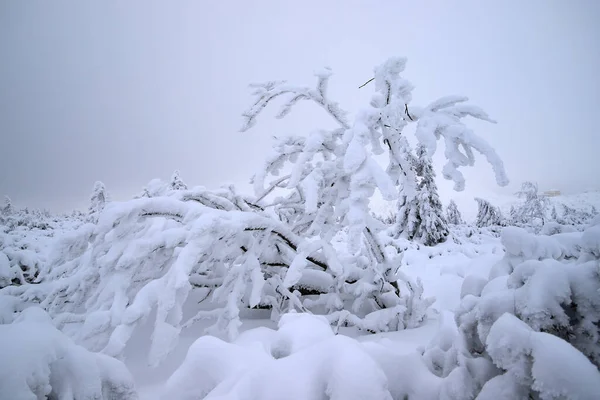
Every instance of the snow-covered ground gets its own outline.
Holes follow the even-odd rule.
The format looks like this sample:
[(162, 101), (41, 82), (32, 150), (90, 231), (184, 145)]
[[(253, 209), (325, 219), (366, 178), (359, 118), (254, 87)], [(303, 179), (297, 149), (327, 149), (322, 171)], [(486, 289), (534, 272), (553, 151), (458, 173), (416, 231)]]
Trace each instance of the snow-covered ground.
[[(356, 339), (362, 343), (378, 343), (395, 356), (408, 356), (416, 354), (418, 349), (427, 346), (432, 340), (438, 331), (441, 315), (454, 312), (460, 306), (461, 290), (465, 276), (489, 277), (490, 268), (504, 257), (504, 248), (496, 234), (478, 234), (458, 244), (451, 240), (438, 246), (413, 248), (406, 251), (403, 261), (403, 271), (411, 277), (422, 279), (426, 297), (433, 296), (436, 300), (425, 324), (417, 328), (398, 331), (370, 334), (359, 333), (355, 328), (340, 328), (339, 333)], [(138, 384), (141, 399), (152, 400), (160, 399), (167, 379), (183, 361), (190, 345), (199, 337), (204, 335), (203, 330), (208, 324), (201, 324), (183, 332), (178, 346), (159, 368), (147, 367), (146, 351), (149, 346), (149, 334), (140, 332), (139, 338), (128, 350), (125, 361)], [(587, 209), (594, 206), (600, 209), (600, 192), (590, 192), (578, 194), (558, 196), (551, 199), (552, 204), (566, 204), (577, 209)], [(240, 330), (244, 332), (258, 328), (254, 333), (258, 339), (263, 335), (261, 328), (277, 329), (277, 324), (268, 319), (268, 312), (260, 311), (247, 312)], [(507, 213), (512, 205), (518, 204), (521, 200), (514, 196), (489, 195), (487, 198)], [(461, 212), (474, 218), (476, 211), (475, 200), (457, 202)]]
[[(336, 395), (330, 398), (359, 398), (362, 392), (368, 398), (388, 398), (382, 388), (389, 387), (392, 393), (414, 392), (417, 398), (434, 398), (441, 384), (437, 377), (428, 377), (425, 360), (439, 347), (447, 350), (456, 327), (452, 328), (455, 313), (461, 306), (461, 290), (480, 291), (491, 275), (490, 271), (505, 258), (505, 248), (499, 236), (500, 228), (480, 229), (465, 225), (452, 228), (451, 235), (445, 243), (432, 247), (407, 242), (400, 271), (415, 281), (419, 279), (423, 284), (425, 297), (434, 297), (435, 301), (428, 311), (425, 323), (416, 328), (371, 334), (352, 327), (331, 327), (327, 320), (302, 314), (285, 314), (278, 324), (270, 319), (270, 310), (241, 310), (240, 336), (232, 343), (207, 335), (205, 329), (215, 321), (202, 321), (182, 330), (176, 346), (158, 366), (149, 366), (148, 354), (151, 347), (156, 309), (133, 331), (121, 359), (131, 374), (141, 400), (176, 399), (197, 399), (199, 393), (208, 393), (220, 382), (219, 389), (212, 393), (210, 398), (253, 399), (278, 399), (290, 390), (297, 391), (297, 398), (310, 398), (315, 387)], [(57, 239), (67, 237), (85, 222), (79, 216), (52, 218), (38, 215), (34, 218), (20, 212), (4, 223), (13, 225), (11, 229), (4, 227), (0, 240), (0, 271), (6, 284), (12, 279), (31, 280), (36, 271), (30, 268), (43, 268), (46, 261), (58, 256)], [(131, 383), (125, 372), (117, 377), (106, 370), (123, 368), (122, 364), (103, 356), (94, 361), (95, 353), (90, 353), (59, 334), (57, 330), (46, 340), (60, 344), (60, 352), (41, 353), (42, 361), (24, 359), (22, 363), (39, 363), (43, 375), (43, 360), (63, 357), (73, 352), (81, 355), (62, 366), (59, 374), (77, 376), (72, 365), (95, 363), (101, 372), (96, 385), (103, 390), (110, 388), (117, 393), (131, 393)], [(9, 343), (15, 335), (22, 336), (27, 328), (42, 329), (48, 322), (47, 316), (32, 312), (10, 325), (1, 325), (6, 354), (17, 357)], [(550, 206), (564, 204), (576, 209), (600, 208), (600, 191), (552, 198)], [(515, 197), (487, 197), (507, 213), (511, 206), (521, 201)], [(579, 382), (594, 388), (596, 377), (583, 367)], [(193, 292), (182, 313), (187, 316), (195, 314), (197, 292)], [(5, 357), (0, 362), (0, 379), (5, 378), (15, 364)], [(460, 211), (467, 215), (476, 204), (457, 201)], [(98, 393), (99, 389), (74, 387), (76, 393)], [(566, 358), (579, 366), (569, 349), (565, 349)], [(513, 320), (502, 320), (502, 327), (515, 327)], [(11, 317), (4, 312), (0, 314), (1, 324)], [(6, 297), (0, 297), (2, 307), (9, 307)], [(462, 385), (460, 389), (444, 388), (446, 392), (466, 390)], [(490, 287), (500, 287), (503, 283), (494, 280)], [(18, 343), (36, 343), (32, 335), (27, 341)], [(566, 387), (576, 381), (578, 377), (571, 377)], [(497, 353), (498, 360), (505, 360), (505, 354)], [(498, 337), (498, 327), (489, 337)], [(469, 285), (463, 285), (466, 279), (471, 280)]]

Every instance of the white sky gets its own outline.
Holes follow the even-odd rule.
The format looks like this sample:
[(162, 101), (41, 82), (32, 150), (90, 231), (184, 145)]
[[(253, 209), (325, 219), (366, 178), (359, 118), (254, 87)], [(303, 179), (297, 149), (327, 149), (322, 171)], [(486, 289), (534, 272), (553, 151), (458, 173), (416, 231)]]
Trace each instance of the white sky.
[[(405, 76), (415, 84), (414, 103), (423, 105), (445, 95), (464, 94), (500, 122), (496, 126), (477, 122), (471, 125), (494, 146), (503, 159), (512, 184), (505, 192), (513, 191), (523, 179), (538, 181), (542, 190), (554, 187), (568, 192), (600, 188), (600, 141), (595, 117), (600, 109), (600, 27), (600, 2), (592, 0), (564, 1), (254, 1), (98, 1), (94, 2), (0, 1), (0, 193), (9, 195), (17, 205), (65, 210), (85, 207), (95, 180), (102, 180), (115, 199), (131, 198), (152, 178), (167, 178), (178, 168), (187, 184), (214, 187), (230, 181), (244, 186), (271, 147), (271, 135), (303, 134), (330, 123), (318, 108), (303, 104), (286, 120), (274, 121), (272, 112), (264, 115), (253, 130), (240, 134), (241, 114), (251, 103), (248, 83), (276, 79), (313, 85), (312, 70), (328, 65), (335, 71), (330, 92), (346, 108), (355, 112), (370, 97), (372, 88), (356, 88), (372, 76), (372, 68), (390, 56), (405, 55), (409, 61)], [(482, 158), (467, 174), (467, 196), (497, 192), (491, 169)], [(452, 196), (450, 183), (438, 180), (443, 197)]]

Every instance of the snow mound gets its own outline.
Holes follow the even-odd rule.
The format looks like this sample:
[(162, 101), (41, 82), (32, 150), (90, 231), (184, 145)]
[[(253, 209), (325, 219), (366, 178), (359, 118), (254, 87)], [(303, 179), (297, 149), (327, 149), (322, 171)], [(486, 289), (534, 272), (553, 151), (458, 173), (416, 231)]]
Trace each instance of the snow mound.
[(319, 316), (292, 313), (282, 316), (277, 332), (263, 328), (247, 332), (232, 344), (210, 336), (201, 337), (192, 345), (183, 364), (168, 380), (162, 398), (187, 400), (203, 398), (208, 399), (322, 399), (325, 394), (331, 399), (392, 399), (388, 386), (386, 375), (374, 360), (358, 341), (347, 337), (334, 335), (326, 319)]
[(0, 363), (0, 398), (16, 400), (32, 400), (45, 398), (71, 400), (130, 399), (138, 398), (131, 375), (123, 363), (106, 355), (90, 352), (77, 345), (53, 326), (49, 314), (38, 308), (29, 308), (21, 313), (14, 323), (7, 325), (0, 325), (0, 354), (2, 355)]

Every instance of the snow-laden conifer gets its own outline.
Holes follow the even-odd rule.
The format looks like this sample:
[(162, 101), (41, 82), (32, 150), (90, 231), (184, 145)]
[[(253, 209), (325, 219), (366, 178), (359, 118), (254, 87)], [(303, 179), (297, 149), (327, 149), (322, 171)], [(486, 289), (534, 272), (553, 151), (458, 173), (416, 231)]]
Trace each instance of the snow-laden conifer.
[(103, 210), (108, 200), (107, 192), (106, 191), (105, 186), (102, 182), (98, 181), (94, 185), (93, 191), (90, 200), (90, 205), (88, 209), (88, 220), (91, 222), (97, 222), (100, 214)]
[(454, 201), (455, 200), (450, 200), (450, 201), (446, 209), (446, 220), (447, 220), (449, 224), (458, 225), (464, 224), (464, 221), (460, 212), (458, 209), (458, 207)]
[(499, 209), (495, 207), (488, 201), (484, 199), (480, 198), (475, 198), (478, 205), (478, 211), (476, 219), (476, 226), (480, 228), (490, 226), (498, 226), (502, 224), (503, 220), (502, 215)]

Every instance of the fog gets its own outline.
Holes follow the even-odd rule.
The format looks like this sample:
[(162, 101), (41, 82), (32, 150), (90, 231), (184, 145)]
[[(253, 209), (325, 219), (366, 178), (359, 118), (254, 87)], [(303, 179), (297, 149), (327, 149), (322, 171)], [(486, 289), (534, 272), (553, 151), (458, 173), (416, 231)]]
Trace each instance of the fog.
[[(542, 189), (556, 188), (568, 193), (600, 188), (600, 142), (595, 116), (600, 108), (599, 1), (472, 1), (450, 2), (441, 0), (428, 2), (388, 1), (225, 1), (129, 2), (6, 1), (0, 3), (0, 195), (9, 195), (15, 204), (61, 211), (86, 207), (95, 180), (102, 180), (115, 200), (129, 199), (154, 177), (168, 179), (176, 168), (188, 184), (215, 187), (230, 181), (249, 191), (248, 180), (270, 150), (272, 135), (301, 134), (332, 124), (319, 108), (303, 103), (285, 120), (273, 120), (274, 112), (266, 113), (250, 132), (240, 133), (241, 113), (252, 103), (248, 83), (279, 79), (312, 86), (314, 69), (332, 67), (331, 95), (352, 113), (367, 103), (373, 87), (357, 88), (372, 76), (373, 67), (392, 55), (409, 57), (405, 77), (415, 84), (414, 103), (424, 105), (446, 94), (466, 95), (499, 122), (495, 125), (474, 121), (472, 127), (494, 146), (504, 161), (511, 183), (505, 190), (495, 186), (492, 170), (482, 157), (466, 173), (468, 194), (512, 193), (524, 179), (537, 181)], [(451, 183), (438, 179), (443, 198), (452, 197)]]

